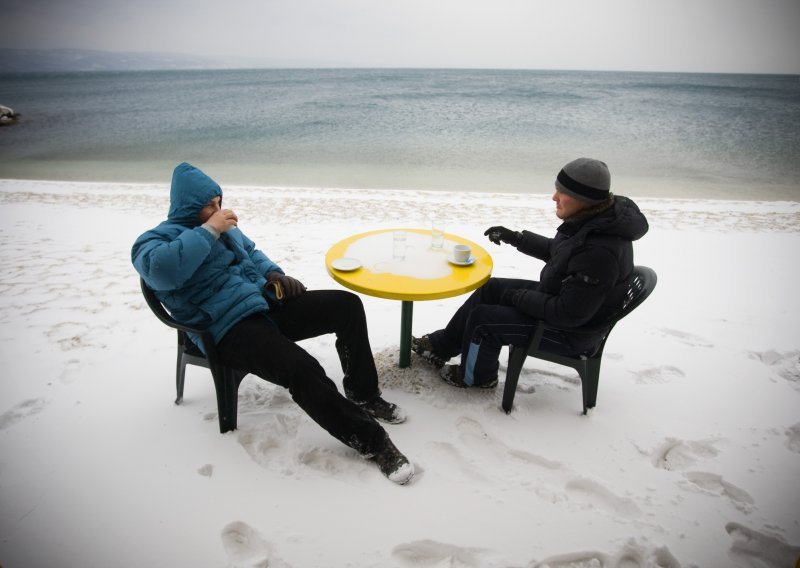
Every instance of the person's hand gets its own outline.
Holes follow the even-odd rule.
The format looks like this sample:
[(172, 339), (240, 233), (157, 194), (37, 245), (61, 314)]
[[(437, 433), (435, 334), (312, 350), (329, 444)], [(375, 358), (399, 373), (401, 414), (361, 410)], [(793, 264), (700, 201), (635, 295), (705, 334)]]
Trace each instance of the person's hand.
[[(306, 287), (298, 280), (290, 276), (278, 273), (279, 272), (273, 272), (268, 275), (269, 284), (275, 285), (276, 289), (276, 296), (280, 299), (289, 299), (297, 297), (301, 295), (306, 291)], [(277, 291), (282, 291), (282, 298), (280, 292)]]
[(516, 247), (522, 242), (522, 235), (520, 232), (516, 232), (502, 226), (493, 226), (485, 231), (484, 235), (488, 237), (490, 241), (498, 245), (504, 242)]
[(278, 280), (283, 288), (285, 297), (289, 299), (297, 297), (301, 295), (306, 291), (306, 287), (298, 280), (288, 275), (282, 275)]
[(228, 231), (236, 227), (238, 223), (238, 218), (232, 210), (228, 209), (222, 209), (212, 214), (206, 222), (219, 232), (220, 234)]

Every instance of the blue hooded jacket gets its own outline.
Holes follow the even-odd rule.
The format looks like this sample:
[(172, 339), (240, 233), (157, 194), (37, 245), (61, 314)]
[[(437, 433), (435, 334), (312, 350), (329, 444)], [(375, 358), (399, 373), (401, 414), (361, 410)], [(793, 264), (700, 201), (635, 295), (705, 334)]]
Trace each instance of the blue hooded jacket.
[[(270, 307), (264, 293), (273, 301), (272, 292), (265, 292), (266, 274), (273, 272), (284, 273), (281, 268), (255, 247), (254, 243), (237, 228), (231, 229), (218, 238), (200, 225), (199, 213), (215, 197), (222, 197), (222, 191), (219, 185), (200, 170), (184, 162), (175, 168), (172, 179), (168, 218), (156, 227), (142, 234), (134, 243), (131, 254), (134, 267), (175, 319), (183, 324), (207, 329), (217, 343), (237, 323), (246, 317), (260, 311), (268, 311)], [(191, 338), (202, 349), (198, 337)]]

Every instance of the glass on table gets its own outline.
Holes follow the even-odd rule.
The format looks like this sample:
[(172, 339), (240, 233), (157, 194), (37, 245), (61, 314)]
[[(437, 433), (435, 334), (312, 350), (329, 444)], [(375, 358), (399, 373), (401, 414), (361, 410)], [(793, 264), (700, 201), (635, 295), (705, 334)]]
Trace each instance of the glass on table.
[(397, 230), (393, 232), (393, 260), (397, 261), (401, 261), (405, 260), (406, 247), (407, 243), (407, 232), (403, 230)]
[(434, 249), (442, 249), (444, 240), (444, 230), (440, 221), (436, 217), (431, 217), (431, 247)]

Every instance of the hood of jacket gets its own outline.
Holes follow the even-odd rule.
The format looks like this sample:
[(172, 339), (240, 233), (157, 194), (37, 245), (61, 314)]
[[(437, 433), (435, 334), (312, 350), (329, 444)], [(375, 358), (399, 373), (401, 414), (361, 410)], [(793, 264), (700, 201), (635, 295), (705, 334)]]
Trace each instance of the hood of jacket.
[(176, 167), (173, 173), (170, 194), (170, 206), (168, 214), (168, 221), (190, 227), (197, 226), (201, 224), (198, 218), (200, 211), (214, 198), (222, 195), (222, 190), (216, 182), (199, 169), (187, 163), (183, 162)]
[(621, 237), (627, 240), (634, 241), (639, 239), (646, 234), (649, 229), (649, 225), (645, 216), (639, 209), (635, 202), (625, 196), (614, 196), (614, 202), (612, 206), (595, 216), (578, 223), (566, 221), (557, 230), (570, 236), (582, 232), (586, 234), (590, 233)]

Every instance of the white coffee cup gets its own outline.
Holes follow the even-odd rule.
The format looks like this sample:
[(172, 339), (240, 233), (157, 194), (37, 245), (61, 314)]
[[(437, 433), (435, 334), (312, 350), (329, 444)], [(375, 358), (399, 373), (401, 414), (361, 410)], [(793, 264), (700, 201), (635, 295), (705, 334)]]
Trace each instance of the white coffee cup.
[(471, 254), (471, 249), (468, 245), (458, 244), (453, 247), (453, 260), (456, 262), (463, 263), (469, 261)]

